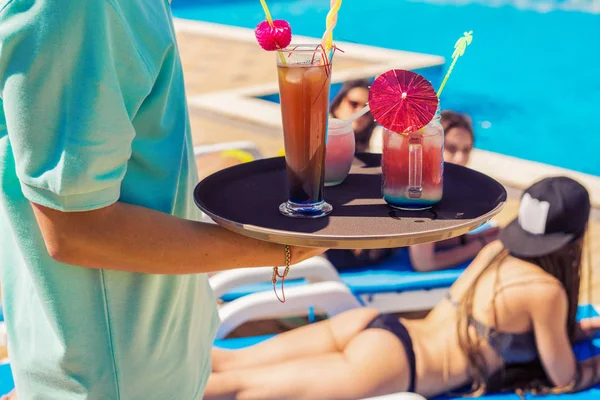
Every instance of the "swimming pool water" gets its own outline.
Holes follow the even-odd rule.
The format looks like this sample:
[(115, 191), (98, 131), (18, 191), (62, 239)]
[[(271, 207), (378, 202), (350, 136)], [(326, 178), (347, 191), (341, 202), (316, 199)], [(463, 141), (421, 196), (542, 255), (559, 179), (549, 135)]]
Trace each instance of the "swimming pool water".
[[(346, 0), (342, 6), (335, 32), (335, 40), (440, 55), (450, 59), (455, 41), (465, 30), (473, 30), (474, 41), (458, 63), (441, 98), (442, 108), (471, 114), (476, 130), (476, 147), (529, 160), (538, 161), (600, 176), (600, 123), (596, 117), (600, 108), (600, 5), (598, 0), (543, 1), (529, 0), (481, 0), (473, 3), (463, 0), (374, 0), (370, 1)], [(254, 28), (264, 17), (259, 0), (173, 0), (173, 12), (176, 17)], [(274, 18), (289, 20), (294, 33), (317, 37), (322, 35), (330, 0), (270, 0), (269, 5)]]
[[(418, 73), (434, 84), (437, 87), (442, 80), (445, 72), (441, 66), (435, 66), (419, 69), (415, 69), (414, 72)], [(265, 100), (276, 103), (279, 103), (280, 101), (279, 93), (277, 92), (257, 97), (260, 99)], [(336, 83), (332, 83), (330, 89), (330, 100), (334, 100), (333, 99), (341, 89), (342, 83), (338, 82)], [(375, 76), (365, 78), (372, 82), (375, 78)]]

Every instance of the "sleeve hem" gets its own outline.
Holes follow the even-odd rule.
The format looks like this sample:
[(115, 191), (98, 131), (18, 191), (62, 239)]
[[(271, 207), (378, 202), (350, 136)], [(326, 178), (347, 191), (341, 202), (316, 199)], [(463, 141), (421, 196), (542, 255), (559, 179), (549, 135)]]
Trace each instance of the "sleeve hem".
[(29, 201), (60, 211), (68, 212), (87, 211), (91, 211), (109, 206), (117, 202), (120, 196), (120, 186), (114, 186), (88, 193), (67, 195), (60, 195), (46, 189), (40, 188), (23, 183), (21, 183), (22, 192)]

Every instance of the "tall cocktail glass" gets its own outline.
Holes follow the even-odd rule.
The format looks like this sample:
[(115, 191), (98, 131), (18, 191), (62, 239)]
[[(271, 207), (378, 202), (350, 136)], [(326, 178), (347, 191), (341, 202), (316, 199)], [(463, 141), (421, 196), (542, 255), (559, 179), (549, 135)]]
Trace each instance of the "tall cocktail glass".
[(285, 49), (278, 50), (277, 64), (284, 139), (288, 189), (288, 200), (279, 206), (280, 212), (286, 216), (300, 218), (318, 218), (329, 214), (332, 210), (332, 206), (325, 202), (323, 198), (326, 145), (331, 68), (330, 62), (320, 46), (316, 45), (292, 45)]

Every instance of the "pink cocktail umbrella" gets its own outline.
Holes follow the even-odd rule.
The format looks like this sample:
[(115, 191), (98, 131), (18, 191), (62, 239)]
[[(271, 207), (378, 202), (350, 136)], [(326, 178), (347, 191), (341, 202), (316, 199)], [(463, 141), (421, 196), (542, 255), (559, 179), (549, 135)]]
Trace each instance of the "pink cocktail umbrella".
[(433, 118), (437, 110), (439, 102), (434, 88), (425, 78), (418, 74), (410, 71), (396, 69), (388, 71), (377, 77), (371, 86), (369, 93), (369, 108), (376, 121), (389, 130), (400, 133), (409, 133), (418, 131), (429, 123)]

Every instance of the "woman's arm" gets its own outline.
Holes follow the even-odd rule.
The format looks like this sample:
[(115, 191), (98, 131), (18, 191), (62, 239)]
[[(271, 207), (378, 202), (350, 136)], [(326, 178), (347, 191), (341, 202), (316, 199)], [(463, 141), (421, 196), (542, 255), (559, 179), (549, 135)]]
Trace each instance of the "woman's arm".
[(468, 261), (474, 259), (481, 249), (497, 238), (499, 229), (494, 227), (479, 233), (466, 235), (440, 242), (412, 246), (408, 249), (413, 269), (422, 272), (429, 272), (452, 267)]
[(528, 289), (527, 301), (535, 335), (537, 348), (540, 359), (548, 377), (555, 386), (565, 387), (576, 380), (576, 359), (568, 335), (567, 329), (568, 299), (564, 288), (557, 284), (540, 284)]
[(467, 244), (476, 241), (489, 243), (497, 239), (500, 231), (499, 227), (494, 226), (477, 233), (471, 233), (438, 242), (435, 243), (437, 250), (442, 250), (450, 248), (457, 246)]
[[(110, 206), (98, 210), (82, 212), (62, 212), (33, 203), (32, 206), (50, 256), (60, 262), (88, 268), (98, 268), (157, 274), (186, 274), (216, 271), (244, 267), (284, 265), (285, 261), (284, 246), (238, 235), (216, 225), (182, 219), (143, 207), (118, 202)], [(323, 249), (292, 248), (292, 262), (297, 263), (307, 258), (322, 253)]]
[(452, 267), (473, 259), (477, 254), (487, 243), (484, 241), (473, 241), (463, 245), (459, 245), (456, 247), (442, 251), (435, 251), (435, 243), (431, 243), (409, 246), (409, 254), (412, 266), (416, 271), (425, 272), (429, 272)]
[(529, 296), (529, 309), (533, 324), (539, 356), (547, 375), (553, 384), (558, 387), (569, 388), (570, 385), (574, 385), (570, 390), (577, 391), (586, 389), (600, 382), (600, 377), (598, 373), (600, 365), (600, 357), (596, 357), (577, 363), (568, 335), (567, 329), (568, 301), (566, 293), (562, 286), (545, 284), (539, 285), (533, 290), (528, 290)]
[(573, 390), (575, 392), (587, 389), (600, 383), (600, 356), (595, 356), (595, 357), (588, 359), (578, 363), (579, 375), (578, 381)]

